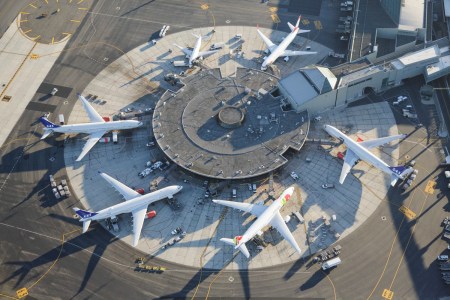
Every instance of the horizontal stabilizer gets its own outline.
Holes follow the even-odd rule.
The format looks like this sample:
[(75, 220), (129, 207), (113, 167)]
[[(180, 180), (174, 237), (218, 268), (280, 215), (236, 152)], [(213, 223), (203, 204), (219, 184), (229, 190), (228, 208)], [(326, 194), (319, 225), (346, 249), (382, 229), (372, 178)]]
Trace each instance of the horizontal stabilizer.
[(83, 219), (87, 219), (91, 218), (96, 215), (98, 214), (94, 212), (85, 211), (76, 207), (73, 209), (78, 216), (83, 220)]
[(39, 120), (44, 126), (46, 128), (51, 129), (60, 127), (60, 126), (55, 124), (51, 122), (46, 118), (44, 117), (40, 117)]
[(88, 229), (90, 225), (91, 221), (92, 220), (85, 220), (87, 221), (83, 221), (83, 231), (81, 232), (85, 233)]
[(53, 130), (45, 128), (44, 127), (44, 132), (42, 136), (41, 135), (41, 140), (45, 139), (46, 137), (52, 133), (53, 133)]
[(395, 174), (391, 174), (391, 183), (390, 183), (393, 188), (396, 184), (398, 180), (398, 178)]
[(232, 246), (235, 246), (235, 249), (237, 249), (247, 257), (245, 258), (249, 258), (250, 256), (250, 254), (245, 244), (246, 243), (243, 243), (236, 245), (236, 243), (240, 243), (239, 242), (242, 237), (240, 236), (238, 236), (233, 239), (225, 238), (221, 238), (220, 240), (225, 243)]

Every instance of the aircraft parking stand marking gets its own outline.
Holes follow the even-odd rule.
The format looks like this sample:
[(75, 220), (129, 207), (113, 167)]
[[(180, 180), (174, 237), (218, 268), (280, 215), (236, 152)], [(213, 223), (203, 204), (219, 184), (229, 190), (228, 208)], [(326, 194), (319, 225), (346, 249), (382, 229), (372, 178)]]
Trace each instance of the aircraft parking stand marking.
[[(414, 234), (416, 228), (419, 223), (417, 220), (411, 229), (411, 232), (407, 243), (405, 247), (404, 248), (401, 258), (399, 262), (396, 270), (391, 282), (391, 284), (389, 288), (389, 290), (392, 290), (396, 277), (404, 259), (405, 255), (406, 252)], [(423, 198), (422, 205), (419, 214), (422, 214), (423, 211), (426, 203), (428, 199), (428, 196), (427, 196)]]
[(280, 23), (281, 21), (278, 16), (277, 14), (271, 14), (271, 16), (273, 23)]
[[(375, 285), (366, 300), (370, 299), (380, 283), (385, 273), (391, 257), (394, 247), (395, 244), (398, 239), (398, 236), (405, 220), (406, 214), (402, 219), (394, 236), (392, 240), (391, 246), (387, 257), (385, 265), (382, 271), (376, 284)], [(391, 283), (390, 289), (391, 289), (399, 268), (403, 260), (404, 255), (409, 244), (411, 238), (413, 234), (415, 226), (417, 225), (417, 222), (414, 226), (412, 231), (407, 245), (404, 250), (402, 257), (398, 265), (398, 267)], [(415, 193), (418, 189), (415, 189), (410, 199), (411, 199), (409, 203), (408, 202), (408, 206), (411, 206)], [(423, 209), (425, 201), (422, 203), (422, 207), (421, 211), (422, 213)], [(385, 200), (387, 197), (386, 195)]]
[(318, 31), (319, 30), (323, 29), (321, 22), (319, 20), (317, 20), (315, 21), (314, 22), (315, 27)]
[(436, 182), (432, 180), (429, 180), (425, 188), (425, 193), (432, 194), (434, 193), (435, 189), (434, 189), (436, 185)]
[(391, 290), (385, 289), (384, 290), (382, 294), (382, 297), (386, 299), (391, 300), (393, 298), (393, 294), (394, 294)]
[(403, 213), (407, 218), (411, 220), (415, 218), (416, 214), (411, 210), (407, 207), (403, 205), (399, 208), (399, 211)]

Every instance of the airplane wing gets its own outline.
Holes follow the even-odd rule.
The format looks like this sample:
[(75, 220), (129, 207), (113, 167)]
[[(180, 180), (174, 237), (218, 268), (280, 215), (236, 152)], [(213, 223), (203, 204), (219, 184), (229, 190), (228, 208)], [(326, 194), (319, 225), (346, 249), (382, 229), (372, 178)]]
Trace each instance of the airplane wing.
[(92, 133), (87, 141), (83, 147), (82, 151), (76, 161), (79, 161), (83, 159), (84, 157), (92, 148), (98, 141), (106, 132), (107, 131), (99, 131), (101, 132), (96, 132)]
[(278, 231), (289, 243), (298, 253), (301, 253), (301, 250), (294, 238), (292, 234), (281, 216), (279, 212), (275, 214), (270, 223), (273, 227), (275, 227)]
[(344, 159), (344, 163), (342, 169), (339, 181), (342, 185), (347, 175), (358, 160), (359, 159), (357, 155), (350, 149), (348, 148)]
[(317, 54), (317, 52), (305, 51), (296, 51), (286, 50), (279, 56), (293, 56), (308, 55)]
[(249, 213), (258, 217), (264, 212), (267, 207), (263, 205), (244, 203), (230, 201), (220, 200), (213, 200), (213, 202), (226, 206), (243, 211)]
[(406, 137), (408, 135), (404, 134), (400, 134), (402, 135), (398, 135), (386, 137), (359, 142), (359, 144), (368, 149), (370, 149), (386, 144), (390, 142), (398, 139), (402, 139)]
[(114, 187), (125, 199), (126, 200), (130, 200), (135, 198), (139, 196), (141, 196), (142, 195), (117, 180), (104, 173), (100, 173), (101, 178), (102, 177)]
[(176, 44), (173, 44), (177, 47), (182, 51), (185, 55), (190, 56), (192, 55), (192, 51), (186, 48), (180, 46)]
[(263, 40), (264, 42), (267, 46), (271, 53), (277, 46), (276, 44), (275, 44), (268, 38), (258, 29), (257, 30), (257, 31), (260, 36)]
[(143, 225), (145, 217), (145, 215), (147, 211), (147, 205), (144, 206), (133, 211), (132, 210), (133, 224), (133, 246), (136, 247), (138, 243)]
[(198, 56), (199, 55), (200, 56), (204, 56), (212, 54), (217, 52), (219, 50), (210, 50), (212, 51), (207, 51), (199, 52)]
[(77, 94), (79, 98), (82, 102), (83, 106), (86, 111), (91, 122), (105, 122), (104, 120), (98, 113), (81, 94)]

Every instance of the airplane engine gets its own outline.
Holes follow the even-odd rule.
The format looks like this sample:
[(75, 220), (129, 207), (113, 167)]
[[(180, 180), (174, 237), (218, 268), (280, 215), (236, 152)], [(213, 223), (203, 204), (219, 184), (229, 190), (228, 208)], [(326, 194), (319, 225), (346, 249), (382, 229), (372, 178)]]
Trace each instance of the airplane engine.
[(149, 210), (146, 214), (146, 219), (151, 219), (155, 217), (156, 215), (156, 211), (154, 210), (150, 211)]
[(289, 60), (289, 56), (286, 56), (284, 59), (285, 62), (288, 62)]

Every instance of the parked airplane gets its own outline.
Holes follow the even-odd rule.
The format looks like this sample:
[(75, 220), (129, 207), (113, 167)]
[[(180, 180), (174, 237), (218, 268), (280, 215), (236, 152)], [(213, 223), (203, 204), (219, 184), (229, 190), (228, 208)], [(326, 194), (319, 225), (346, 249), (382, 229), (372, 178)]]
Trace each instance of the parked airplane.
[(287, 62), (290, 56), (309, 55), (315, 54), (318, 52), (302, 51), (297, 51), (287, 50), (287, 48), (295, 38), (297, 34), (308, 32), (311, 30), (303, 30), (299, 29), (299, 24), (301, 19), (300, 15), (295, 26), (295, 28), (290, 22), (286, 23), (290, 26), (291, 31), (285, 39), (278, 45), (275, 44), (268, 38), (258, 29), (256, 30), (268, 48), (268, 52), (266, 49), (267, 54), (269, 52), (272, 54), (265, 58), (263, 64), (262, 62), (261, 70), (266, 70), (267, 66), (275, 62), (278, 57), (282, 56), (286, 57), (283, 59)]
[(342, 184), (353, 166), (355, 166), (359, 161), (361, 159), (376, 167), (391, 176), (391, 185), (394, 187), (398, 179), (405, 179), (413, 170), (411, 167), (399, 166), (392, 167), (387, 165), (387, 164), (368, 150), (388, 143), (394, 140), (405, 138), (405, 134), (398, 135), (356, 142), (336, 128), (330, 125), (324, 125), (324, 130), (332, 136), (342, 140), (347, 147), (347, 149), (339, 181)]
[(83, 106), (87, 113), (91, 122), (87, 123), (66, 125), (57, 125), (51, 122), (46, 117), (42, 117), (38, 120), (45, 126), (44, 133), (40, 139), (45, 139), (50, 134), (54, 132), (63, 133), (85, 133), (91, 135), (84, 146), (81, 153), (75, 161), (80, 161), (85, 156), (104, 134), (110, 131), (136, 128), (143, 125), (143, 123), (135, 120), (126, 120), (105, 122), (105, 120), (100, 116), (83, 96), (79, 94), (77, 94), (79, 98), (82, 102)]
[(294, 190), (294, 187), (290, 187), (283, 192), (280, 197), (269, 206), (255, 204), (241, 203), (231, 201), (217, 200), (213, 200), (213, 202), (250, 213), (257, 217), (256, 221), (254, 222), (242, 236), (236, 236), (234, 239), (224, 238), (219, 239), (225, 243), (233, 246), (237, 249), (239, 249), (248, 259), (250, 255), (245, 243), (252, 239), (256, 234), (260, 233), (262, 228), (270, 224), (277, 229), (280, 233), (300, 255), (301, 250), (285, 223), (279, 211), (289, 200), (293, 194)]
[(83, 234), (87, 231), (92, 220), (99, 220), (107, 218), (112, 218), (123, 213), (132, 213), (133, 219), (133, 246), (135, 247), (138, 243), (144, 220), (147, 216), (147, 208), (149, 204), (167, 198), (173, 198), (174, 195), (182, 190), (182, 186), (169, 186), (148, 194), (142, 195), (106, 174), (99, 172), (100, 175), (108, 182), (125, 198), (126, 202), (120, 203), (101, 210), (97, 212), (91, 212), (79, 209), (78, 207), (73, 208), (75, 212), (80, 218), (79, 222), (83, 222)]
[(173, 44), (180, 49), (185, 53), (189, 60), (188, 65), (189, 63), (189, 67), (192, 67), (193, 63), (198, 59), (203, 59), (204, 56), (212, 54), (220, 50), (200, 51), (200, 50), (202, 42), (202, 36), (193, 34), (197, 39), (196, 43), (193, 49), (191, 50), (188, 48), (184, 48), (176, 44)]

